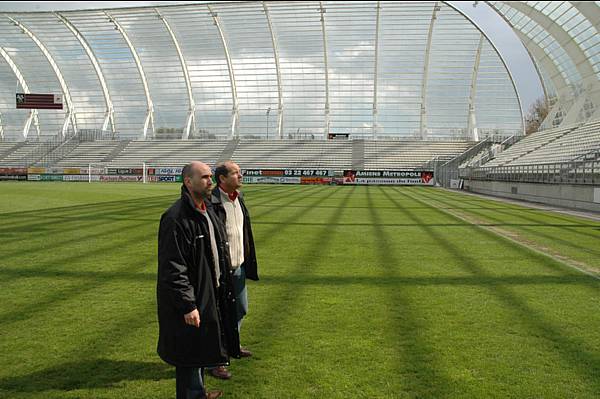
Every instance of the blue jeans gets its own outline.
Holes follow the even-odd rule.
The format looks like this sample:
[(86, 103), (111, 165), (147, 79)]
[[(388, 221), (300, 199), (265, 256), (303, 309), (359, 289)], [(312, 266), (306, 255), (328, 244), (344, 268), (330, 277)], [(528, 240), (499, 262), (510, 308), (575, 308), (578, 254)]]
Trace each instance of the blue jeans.
[(245, 270), (242, 266), (238, 268), (233, 271), (233, 283), (234, 293), (236, 297), (236, 314), (238, 325), (238, 332), (240, 331), (243, 317), (247, 314), (248, 308), (248, 301), (246, 283)]
[(204, 399), (206, 395), (205, 389), (203, 383), (203, 377), (204, 369), (200, 368), (180, 367), (176, 367), (176, 399)]
[[(247, 291), (246, 284), (245, 271), (243, 267), (239, 267), (234, 270), (232, 275), (233, 285), (233, 289), (236, 299), (236, 316), (238, 327), (238, 334), (240, 332), (243, 317), (247, 314), (248, 306)], [(208, 369), (213, 369), (212, 367)]]

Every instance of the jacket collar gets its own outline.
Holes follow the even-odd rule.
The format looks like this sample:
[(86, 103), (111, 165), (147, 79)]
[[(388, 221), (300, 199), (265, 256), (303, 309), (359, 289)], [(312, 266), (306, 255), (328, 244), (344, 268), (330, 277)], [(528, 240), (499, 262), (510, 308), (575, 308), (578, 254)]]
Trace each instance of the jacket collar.
[(234, 202), (237, 198), (239, 194), (239, 190), (235, 190), (231, 193), (227, 193), (220, 184), (216, 189), (217, 189), (221, 191), (221, 197), (222, 199), (225, 194), (228, 197), (231, 202)]
[(189, 192), (189, 191), (186, 186), (182, 184), (181, 191), (181, 200), (189, 206), (192, 210), (196, 210), (198, 209), (194, 200)]
[(217, 189), (213, 189), (211, 196), (211, 200), (210, 202), (215, 205), (220, 205), (222, 204), (221, 193), (219, 188), (215, 188)]
[[(222, 203), (222, 195), (227, 195), (227, 194), (222, 193), (220, 187), (217, 187), (213, 189), (211, 196), (211, 200), (210, 202), (215, 205), (221, 205)], [(238, 194), (237, 198), (241, 201), (243, 198), (243, 196), (242, 192), (238, 191), (237, 192)]]

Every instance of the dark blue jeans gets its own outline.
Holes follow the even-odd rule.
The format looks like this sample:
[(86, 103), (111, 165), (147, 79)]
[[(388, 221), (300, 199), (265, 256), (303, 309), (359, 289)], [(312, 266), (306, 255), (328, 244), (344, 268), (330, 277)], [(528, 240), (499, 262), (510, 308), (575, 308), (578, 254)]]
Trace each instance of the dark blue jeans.
[(241, 327), (243, 317), (247, 314), (248, 308), (248, 301), (246, 283), (245, 269), (243, 267), (239, 267), (233, 271), (233, 285), (234, 291), (236, 298), (236, 306), (237, 314), (236, 314), (238, 325), (238, 333)]
[(200, 368), (176, 367), (176, 399), (204, 399), (206, 395), (205, 389), (203, 383), (203, 379), (204, 369)]

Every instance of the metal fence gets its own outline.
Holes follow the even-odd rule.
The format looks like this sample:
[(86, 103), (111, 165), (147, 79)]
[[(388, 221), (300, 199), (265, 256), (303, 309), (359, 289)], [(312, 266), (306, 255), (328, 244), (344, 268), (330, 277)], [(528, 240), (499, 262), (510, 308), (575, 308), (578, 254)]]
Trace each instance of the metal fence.
[(425, 169), (430, 169), (434, 171), (434, 175), (437, 183), (445, 187), (450, 187), (450, 180), (457, 179), (459, 178), (459, 166), (466, 160), (471, 158), (485, 149), (489, 148), (492, 142), (490, 138), (487, 138), (460, 154), (449, 160), (442, 160), (435, 158), (424, 165)]
[(469, 168), (461, 169), (459, 175), (462, 179), (535, 183), (562, 184), (574, 184), (595, 185), (600, 184), (600, 159), (588, 160), (583, 159), (572, 161), (559, 163), (524, 165), (502, 166), (495, 167)]

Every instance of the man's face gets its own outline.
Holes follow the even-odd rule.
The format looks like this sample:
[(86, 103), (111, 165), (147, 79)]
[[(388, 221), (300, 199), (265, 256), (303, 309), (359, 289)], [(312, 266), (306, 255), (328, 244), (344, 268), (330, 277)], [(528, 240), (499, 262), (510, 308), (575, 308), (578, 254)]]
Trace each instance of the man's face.
[(200, 163), (192, 163), (192, 177), (185, 177), (185, 184), (189, 191), (196, 197), (200, 198), (205, 199), (209, 198), (212, 190), (212, 173), (210, 169), (206, 164)]
[(235, 190), (239, 189), (242, 185), (243, 176), (242, 176), (240, 168), (236, 163), (231, 162), (226, 164), (228, 171), (228, 175), (221, 178), (221, 183), (225, 190), (229, 192)]

